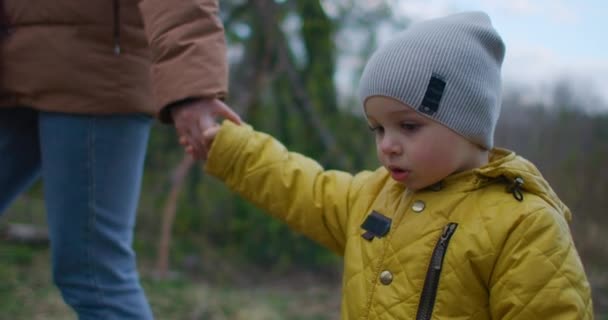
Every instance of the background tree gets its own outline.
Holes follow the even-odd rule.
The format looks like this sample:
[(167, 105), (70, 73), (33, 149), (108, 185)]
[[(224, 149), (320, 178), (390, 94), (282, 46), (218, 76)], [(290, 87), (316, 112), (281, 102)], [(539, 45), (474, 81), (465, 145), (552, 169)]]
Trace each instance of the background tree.
[[(362, 109), (356, 95), (357, 82), (365, 61), (381, 41), (407, 26), (409, 20), (394, 15), (386, 1), (324, 0), (221, 0), (221, 8), (229, 46), (230, 76), (230, 91), (227, 103), (257, 129), (273, 134), (289, 148), (318, 159), (323, 166), (353, 172), (377, 167), (373, 137), (365, 134), (367, 126), (362, 117)], [(335, 274), (340, 259), (295, 233), (230, 192), (221, 184), (202, 172), (200, 163), (189, 163), (177, 141), (173, 127), (155, 124), (150, 140), (134, 245), (141, 259), (156, 262), (155, 268), (166, 276), (171, 269), (208, 279), (223, 279), (221, 272), (230, 272), (230, 278), (248, 282), (249, 275), (231, 271), (243, 265), (287, 272), (299, 268)], [(506, 92), (496, 135), (496, 145), (510, 148), (534, 162), (574, 214), (573, 230), (574, 238), (587, 270), (603, 279), (608, 268), (608, 250), (603, 239), (608, 229), (608, 168), (608, 112), (601, 113), (597, 95), (587, 91), (584, 97), (577, 95), (575, 84), (564, 79), (556, 84), (551, 99), (528, 99), (521, 90)], [(45, 224), (42, 203), (42, 188), (38, 184), (12, 208), (9, 221)], [(608, 301), (599, 299), (598, 294), (608, 291), (608, 284), (597, 281), (592, 283), (600, 307), (608, 309)]]
[[(231, 77), (229, 104), (258, 129), (273, 134), (290, 148), (320, 160), (325, 167), (354, 171), (377, 166), (372, 138), (364, 135), (365, 125), (355, 93), (357, 79), (365, 60), (377, 45), (382, 32), (389, 33), (406, 27), (408, 21), (393, 16), (385, 3), (357, 5), (352, 1), (316, 1), (304, 0), (282, 1), (263, 0), (239, 1), (222, 1), (226, 32), (230, 47)], [(574, 230), (576, 240), (582, 247), (581, 252), (586, 260), (608, 256), (608, 252), (595, 240), (595, 235), (605, 231), (594, 222), (606, 220), (601, 212), (606, 205), (606, 170), (600, 166), (607, 160), (606, 117), (583, 112), (591, 102), (575, 99), (572, 84), (562, 80), (555, 85), (553, 105), (525, 103), (518, 91), (506, 94), (496, 136), (496, 144), (510, 148), (534, 161), (575, 214)], [(213, 179), (204, 179), (201, 170), (193, 170), (184, 181), (184, 192), (177, 202), (177, 215), (173, 229), (177, 241), (172, 252), (173, 260), (178, 261), (192, 255), (204, 255), (207, 247), (257, 263), (286, 269), (295, 265), (331, 269), (337, 258), (299, 236), (226, 190)], [(173, 134), (163, 128), (155, 128), (148, 171), (152, 175), (179, 162), (166, 156), (167, 148), (172, 148), (170, 154), (179, 154), (179, 148), (167, 144)], [(350, 92), (340, 92), (336, 85), (337, 67), (345, 61), (351, 75)], [(155, 194), (166, 194), (166, 178), (158, 180)], [(149, 236), (155, 234), (154, 229), (142, 227)], [(596, 259), (599, 264), (608, 259)]]

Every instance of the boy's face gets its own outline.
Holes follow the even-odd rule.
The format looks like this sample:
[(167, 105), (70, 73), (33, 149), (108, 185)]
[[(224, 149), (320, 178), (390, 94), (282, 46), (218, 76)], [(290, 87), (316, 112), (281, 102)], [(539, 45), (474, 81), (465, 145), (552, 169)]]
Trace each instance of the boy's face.
[(413, 190), (418, 190), (436, 183), (454, 173), (463, 171), (481, 166), (480, 156), (484, 151), (460, 135), (448, 128), (418, 113), (406, 105), (396, 100), (380, 96), (374, 96), (367, 100), (364, 107), (370, 128), (375, 134), (378, 157), (383, 166), (389, 171), (393, 179), (406, 185)]

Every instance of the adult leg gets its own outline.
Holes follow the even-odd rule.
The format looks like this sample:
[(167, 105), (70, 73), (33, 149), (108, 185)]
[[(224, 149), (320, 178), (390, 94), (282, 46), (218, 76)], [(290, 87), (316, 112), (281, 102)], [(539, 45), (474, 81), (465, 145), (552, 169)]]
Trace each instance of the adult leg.
[(39, 175), (40, 169), (40, 156), (38, 136), (38, 115), (36, 111), (24, 108), (0, 108), (0, 216), (10, 204), (19, 194), (33, 183)]
[(40, 112), (39, 120), (42, 157), (42, 170), (52, 252), (53, 277), (65, 300), (78, 314), (80, 319), (152, 319), (152, 313), (139, 282), (132, 242), (137, 205), (139, 198), (144, 160), (151, 121), (149, 117), (136, 115), (92, 116)]

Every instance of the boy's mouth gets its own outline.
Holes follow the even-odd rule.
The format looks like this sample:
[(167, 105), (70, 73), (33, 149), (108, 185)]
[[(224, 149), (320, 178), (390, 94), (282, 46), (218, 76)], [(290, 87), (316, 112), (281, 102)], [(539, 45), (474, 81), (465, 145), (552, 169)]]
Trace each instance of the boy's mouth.
[(408, 177), (410, 173), (410, 171), (405, 169), (403, 169), (396, 167), (391, 167), (393, 166), (389, 167), (389, 170), (393, 179), (400, 182), (404, 182)]

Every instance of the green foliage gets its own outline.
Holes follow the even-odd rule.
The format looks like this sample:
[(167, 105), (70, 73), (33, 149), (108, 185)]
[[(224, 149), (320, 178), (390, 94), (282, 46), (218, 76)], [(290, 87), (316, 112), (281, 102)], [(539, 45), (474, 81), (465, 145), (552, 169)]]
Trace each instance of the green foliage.
[[(604, 142), (608, 141), (608, 114), (601, 114), (596, 116), (591, 119), (592, 122), (593, 134), (600, 141), (604, 141)], [(603, 148), (604, 150), (602, 151), (606, 151), (607, 148)]]
[[(250, 105), (235, 108), (247, 107), (244, 117), (257, 129), (274, 135), (291, 150), (305, 154), (317, 160), (326, 167), (352, 171), (376, 166), (372, 135), (367, 133), (365, 122), (356, 114), (337, 106), (337, 94), (333, 79), (336, 53), (335, 38), (338, 21), (329, 19), (318, 1), (302, 1), (281, 3), (269, 1), (267, 10), (257, 11), (245, 2), (231, 1), (225, 3), (226, 34), (230, 45), (244, 49), (241, 60), (232, 66), (235, 82), (250, 74), (252, 66), (267, 66), (258, 71), (269, 75), (270, 81), (255, 92)], [(176, 266), (192, 256), (205, 256), (200, 249), (210, 245), (220, 249), (225, 255), (241, 257), (246, 260), (276, 270), (286, 270), (299, 266), (333, 271), (340, 258), (302, 236), (294, 233), (281, 223), (227, 190), (222, 184), (203, 174), (198, 165), (189, 174), (179, 199), (173, 230), (172, 261)], [(152, 250), (156, 245), (160, 216), (168, 192), (170, 171), (180, 160), (182, 154), (171, 126), (155, 125), (151, 136), (138, 223), (138, 238), (135, 242), (136, 247), (146, 251)], [(280, 56), (279, 35), (264, 31), (263, 26), (271, 12), (276, 14), (276, 25), (280, 26), (288, 16), (298, 16), (301, 22), (298, 35), (304, 46), (304, 63), (296, 66), (300, 83), (294, 83), (285, 71), (285, 67), (277, 64)], [(323, 143), (317, 131), (311, 124), (310, 113), (303, 111), (310, 107), (312, 115), (320, 120), (320, 125), (328, 127), (339, 148), (330, 151)], [(233, 100), (250, 93), (251, 84), (246, 83), (243, 90), (236, 89), (232, 94)], [(301, 84), (310, 105), (294, 96)], [(289, 63), (298, 52), (290, 52), (282, 63)], [(242, 88), (236, 82), (231, 88)], [(338, 159), (346, 159), (343, 167)]]
[[(351, 172), (377, 168), (374, 141), (361, 114), (360, 106), (354, 94), (339, 100), (334, 82), (338, 56), (344, 53), (335, 38), (343, 31), (358, 34), (356, 48), (349, 55), (363, 62), (375, 46), (377, 34), (375, 26), (394, 22), (386, 5), (380, 5), (367, 11), (355, 1), (340, 1), (337, 16), (328, 17), (318, 0), (266, 1), (265, 11), (254, 10), (253, 2), (240, 0), (222, 0), (222, 13), (229, 45), (236, 53), (231, 62), (230, 93), (227, 103), (257, 129), (272, 134), (290, 149), (315, 159), (327, 169), (339, 169)], [(608, 185), (608, 115), (591, 115), (581, 112), (574, 99), (569, 99), (560, 89), (560, 105), (549, 110), (542, 103), (532, 108), (506, 96), (496, 136), (496, 145), (512, 149), (535, 163), (573, 213), (572, 228), (577, 245), (587, 269), (602, 270), (608, 268), (608, 252), (602, 240), (607, 231)], [(192, 268), (204, 275), (212, 268), (225, 268), (224, 260), (253, 263), (259, 267), (276, 271), (285, 271), (300, 268), (333, 272), (340, 258), (298, 234), (231, 192), (218, 181), (205, 175), (199, 162), (189, 173), (179, 198), (171, 248), (172, 269), (181, 269), (195, 261), (203, 261)], [(160, 229), (161, 214), (170, 188), (172, 171), (184, 156), (173, 127), (156, 123), (152, 130), (147, 157), (134, 246), (140, 256), (149, 260), (155, 258)], [(38, 223), (44, 216), (42, 206), (42, 187), (38, 185), (28, 195), (27, 201), (22, 201), (10, 209)], [(284, 58), (279, 49), (281, 43), (294, 41), (281, 29), (287, 18), (296, 16), (300, 22), (294, 36), (303, 43), (302, 53), (292, 49)], [(8, 251), (0, 251), (0, 260), (26, 267), (33, 262), (30, 249), (13, 248)], [(145, 282), (151, 292), (169, 292), (178, 296), (185, 289), (180, 282), (164, 284)], [(4, 291), (18, 288), (14, 271), (0, 267), (0, 278), (12, 280), (4, 281)], [(329, 130), (337, 147), (325, 145), (318, 129), (312, 125), (312, 117)], [(236, 317), (234, 306), (220, 301), (216, 309)], [(172, 306), (170, 301), (158, 301), (159, 308), (179, 308), (179, 304)], [(296, 78), (287, 73), (289, 63), (294, 61)], [(272, 32), (263, 27), (271, 18), (275, 19)], [(298, 96), (296, 92), (303, 92), (310, 106)], [(279, 309), (286, 307), (280, 298), (275, 303)], [(354, 67), (360, 73), (362, 64)], [(405, 27), (396, 23), (394, 29)], [(289, 319), (297, 319), (292, 312)]]
[(307, 88), (314, 105), (326, 113), (334, 115), (337, 111), (337, 99), (336, 90), (333, 81), (335, 58), (334, 33), (335, 25), (327, 16), (323, 10), (319, 1), (301, 0), (297, 0), (296, 4), (299, 16), (303, 18), (302, 23), (301, 33), (306, 49), (308, 59), (304, 73)]
[[(302, 320), (335, 319), (339, 308), (339, 289), (332, 288), (316, 279), (307, 283), (307, 290), (294, 290), (292, 282), (289, 287), (281, 284), (282, 277), (264, 281), (259, 280), (249, 285), (211, 284), (177, 276), (172, 279), (160, 281), (150, 278), (144, 270), (141, 280), (156, 319), (213, 319), (247, 320), (298, 319)], [(49, 248), (31, 248), (26, 246), (1, 243), (0, 252), (0, 319), (26, 319), (67, 320), (76, 319), (74, 312), (64, 303), (58, 289), (52, 284), (49, 265)], [(247, 267), (233, 270), (232, 277), (247, 272)], [(22, 257), (25, 253), (29, 257), (24, 261), (17, 257)], [(246, 275), (255, 279), (255, 275), (251, 273)]]
[(11, 264), (14, 264), (20, 266), (27, 265), (31, 263), (34, 252), (32, 248), (25, 246), (3, 245), (0, 249), (0, 261)]
[(48, 248), (33, 248), (28, 246), (0, 243), (0, 250), (0, 296), (0, 319), (41, 319), (40, 314), (46, 319), (75, 319), (74, 315), (62, 301), (56, 289), (50, 283), (50, 269), (48, 263)]
[[(368, 132), (356, 99), (348, 97), (338, 106), (334, 77), (337, 55), (336, 36), (343, 28), (360, 31), (362, 42), (361, 55), (368, 55), (375, 41), (372, 25), (391, 20), (385, 6), (376, 7), (372, 12), (363, 12), (359, 6), (345, 4), (337, 17), (329, 18), (318, 1), (296, 0), (283, 2), (268, 1), (266, 10), (261, 12), (245, 1), (228, 1), (223, 5), (227, 36), (231, 46), (241, 48), (243, 53), (232, 65), (231, 101), (250, 101), (245, 105), (232, 105), (257, 129), (272, 134), (293, 151), (299, 152), (318, 160), (326, 169), (340, 169), (352, 172), (377, 168), (373, 135)], [(580, 112), (573, 99), (560, 98), (561, 106), (550, 112), (541, 106), (525, 108), (507, 97), (503, 113), (496, 136), (496, 145), (513, 149), (536, 164), (574, 214), (573, 229), (585, 260), (608, 256), (585, 231), (592, 222), (608, 223), (602, 211), (607, 206), (605, 194), (608, 189), (606, 170), (602, 169), (608, 161), (608, 117), (600, 115), (592, 117)], [(198, 166), (190, 174), (180, 197), (174, 228), (173, 261), (177, 263), (191, 255), (204, 255), (199, 248), (209, 245), (216, 246), (225, 254), (242, 258), (272, 269), (286, 269), (297, 266), (319, 267), (335, 264), (339, 259), (317, 245), (290, 231), (282, 224), (230, 192), (218, 182), (204, 175)], [(150, 240), (136, 241), (143, 248), (153, 248), (158, 232), (159, 213), (167, 198), (169, 170), (177, 164), (182, 154), (171, 127), (156, 125), (152, 135), (146, 171), (146, 181), (142, 195), (139, 234)], [(270, 32), (263, 26), (273, 17), (278, 28), (293, 15), (300, 20), (295, 36), (301, 40), (303, 52), (293, 51), (281, 59), (279, 42), (292, 39), (280, 38), (281, 29)], [(311, 124), (311, 117), (316, 117), (333, 135), (337, 148), (331, 150), (324, 144), (316, 127)], [(286, 64), (293, 60), (304, 61), (296, 65), (301, 88), (286, 71)], [(296, 91), (303, 90), (312, 107), (308, 114)], [(251, 100), (238, 98), (251, 94)], [(257, 78), (248, 76), (258, 73)]]

